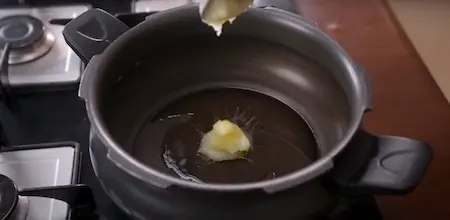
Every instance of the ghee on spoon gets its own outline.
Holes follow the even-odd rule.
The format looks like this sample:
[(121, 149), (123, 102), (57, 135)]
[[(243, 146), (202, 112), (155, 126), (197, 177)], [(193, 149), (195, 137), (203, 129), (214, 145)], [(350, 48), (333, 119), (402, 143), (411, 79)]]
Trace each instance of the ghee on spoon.
[(202, 155), (213, 161), (218, 162), (223, 161), (240, 159), (246, 155), (250, 151), (251, 143), (249, 139), (242, 129), (237, 125), (233, 123), (228, 120), (218, 120), (213, 126), (212, 130), (205, 134), (202, 139), (200, 145), (198, 152)]
[(250, 7), (254, 0), (203, 0), (200, 5), (200, 14), (204, 23), (212, 27), (216, 32), (217, 36), (220, 36), (222, 33), (222, 27), (224, 23), (228, 21), (232, 23), (237, 16), (243, 13)]

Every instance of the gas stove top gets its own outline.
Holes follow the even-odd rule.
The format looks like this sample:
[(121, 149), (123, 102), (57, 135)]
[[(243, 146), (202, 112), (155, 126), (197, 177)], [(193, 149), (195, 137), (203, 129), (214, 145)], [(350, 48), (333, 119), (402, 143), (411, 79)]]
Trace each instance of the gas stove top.
[[(93, 172), (89, 156), (89, 133), (90, 125), (85, 110), (84, 102), (78, 98), (76, 86), (82, 71), (83, 66), (81, 62), (66, 45), (61, 35), (63, 26), (49, 22), (53, 19), (71, 19), (91, 7), (100, 7), (114, 14), (121, 13), (118, 17), (133, 12), (138, 12), (144, 14), (123, 21), (130, 26), (137, 25), (147, 14), (199, 1), (197, 0), (150, 0), (146, 1), (92, 0), (9, 0), (0, 2), (0, 46), (2, 46), (1, 37), (26, 35), (33, 29), (41, 30), (40, 36), (51, 36), (47, 40), (52, 42), (50, 49), (42, 48), (48, 50), (26, 62), (20, 62), (14, 56), (9, 57), (8, 85), (11, 89), (9, 100), (5, 99), (2, 91), (0, 105), (0, 173), (15, 183), (18, 190), (17, 213), (22, 213), (22, 217), (17, 215), (16, 219), (46, 219), (59, 220), (68, 217), (75, 219), (89, 219), (84, 215), (69, 211), (67, 204), (52, 198), (70, 198), (82, 195), (86, 204), (90, 207), (87, 211), (96, 213), (89, 216), (95, 219), (113, 220), (117, 219), (124, 220), (128, 219), (104, 192)], [(382, 218), (372, 197), (349, 200), (344, 200), (328, 219), (357, 219), (378, 220)], [(13, 23), (11, 34), (6, 32), (1, 19), (21, 15), (17, 25)], [(277, 1), (276, 6), (298, 13), (289, 1)], [(26, 93), (16, 92), (16, 87), (34, 87)], [(260, 0), (257, 4), (267, 4), (274, 1)], [(59, 83), (59, 89), (47, 89)], [(94, 199), (91, 204), (89, 200), (91, 193)], [(0, 217), (3, 210), (0, 206)], [(15, 48), (10, 51), (12, 56)], [(40, 198), (34, 196), (47, 197)]]
[(11, 44), (7, 77), (11, 87), (38, 86), (48, 86), (58, 84), (74, 84), (78, 82), (81, 76), (82, 67), (80, 60), (70, 48), (66, 44), (62, 35), (63, 26), (51, 24), (51, 20), (60, 18), (75, 17), (90, 8), (86, 5), (75, 5), (71, 6), (24, 7), (14, 8), (4, 8), (0, 9), (0, 47), (4, 48), (7, 43)]

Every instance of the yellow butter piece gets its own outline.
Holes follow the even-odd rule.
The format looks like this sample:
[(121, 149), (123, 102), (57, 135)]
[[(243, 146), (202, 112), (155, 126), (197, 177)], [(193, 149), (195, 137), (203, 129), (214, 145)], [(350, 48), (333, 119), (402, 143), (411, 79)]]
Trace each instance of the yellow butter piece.
[(200, 12), (203, 22), (207, 24), (212, 27), (216, 32), (218, 37), (222, 32), (222, 27), (225, 22), (229, 21), (230, 23), (239, 15), (243, 13), (250, 7), (254, 0), (204, 0), (200, 6)]
[(218, 161), (233, 160), (241, 158), (250, 150), (251, 145), (250, 141), (242, 129), (237, 125), (233, 123), (228, 120), (219, 120), (213, 125), (213, 129), (204, 135), (201, 142), (198, 152), (210, 159), (214, 161)]

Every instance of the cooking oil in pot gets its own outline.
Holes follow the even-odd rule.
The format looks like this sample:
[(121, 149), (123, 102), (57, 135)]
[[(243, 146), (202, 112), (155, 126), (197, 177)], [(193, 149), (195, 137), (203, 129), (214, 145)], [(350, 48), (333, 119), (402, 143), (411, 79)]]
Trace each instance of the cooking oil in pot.
[[(243, 183), (259, 181), (274, 178), (288, 174), (305, 167), (312, 163), (318, 155), (318, 147), (313, 133), (302, 117), (285, 104), (269, 96), (256, 92), (238, 89), (226, 88), (222, 89), (208, 90), (189, 95), (175, 101), (166, 106), (159, 114), (146, 122), (141, 128), (134, 145), (133, 156), (145, 164), (160, 171), (190, 181), (216, 183)], [(212, 130), (214, 124), (226, 120), (239, 127), (248, 139), (250, 144), (250, 149), (238, 158), (230, 160), (214, 160), (199, 152), (206, 134)]]

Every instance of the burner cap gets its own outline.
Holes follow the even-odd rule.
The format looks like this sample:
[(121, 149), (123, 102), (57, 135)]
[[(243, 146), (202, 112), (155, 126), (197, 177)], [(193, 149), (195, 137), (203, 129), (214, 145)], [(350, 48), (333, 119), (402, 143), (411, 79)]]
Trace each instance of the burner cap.
[(10, 43), (13, 49), (25, 47), (35, 42), (40, 39), (44, 32), (43, 23), (38, 19), (34, 17), (27, 15), (16, 15), (12, 16), (4, 17), (0, 19), (0, 47), (3, 48), (6, 43)]
[(1, 174), (0, 175), (0, 219), (2, 220), (7, 219), (13, 214), (18, 201), (18, 192), (17, 188), (11, 179)]

